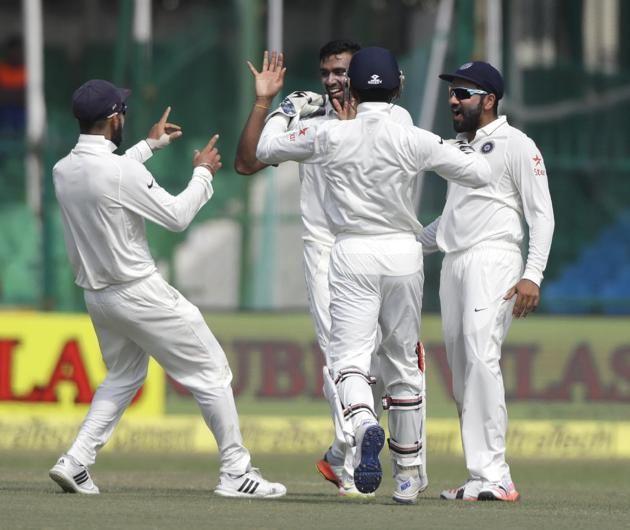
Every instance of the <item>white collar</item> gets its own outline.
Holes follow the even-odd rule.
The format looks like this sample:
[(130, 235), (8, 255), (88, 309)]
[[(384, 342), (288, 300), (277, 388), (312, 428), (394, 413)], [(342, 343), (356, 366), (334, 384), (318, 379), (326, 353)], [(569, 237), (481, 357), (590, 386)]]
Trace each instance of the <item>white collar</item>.
[(97, 148), (99, 147), (104, 148), (111, 152), (113, 152), (118, 148), (114, 143), (107, 139), (103, 135), (89, 134), (80, 134), (78, 140), (76, 147)]

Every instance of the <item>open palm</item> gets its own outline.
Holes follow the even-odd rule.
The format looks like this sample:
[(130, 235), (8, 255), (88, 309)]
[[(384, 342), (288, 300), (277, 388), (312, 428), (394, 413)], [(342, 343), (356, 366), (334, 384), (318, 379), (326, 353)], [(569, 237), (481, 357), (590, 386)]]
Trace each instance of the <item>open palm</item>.
[(274, 51), (270, 55), (268, 51), (264, 51), (263, 62), (260, 72), (253, 66), (251, 62), (247, 61), (248, 66), (255, 79), (255, 90), (257, 98), (266, 98), (273, 99), (279, 93), (283, 86), (286, 69), (283, 65), (284, 58), (282, 53), (278, 53)]

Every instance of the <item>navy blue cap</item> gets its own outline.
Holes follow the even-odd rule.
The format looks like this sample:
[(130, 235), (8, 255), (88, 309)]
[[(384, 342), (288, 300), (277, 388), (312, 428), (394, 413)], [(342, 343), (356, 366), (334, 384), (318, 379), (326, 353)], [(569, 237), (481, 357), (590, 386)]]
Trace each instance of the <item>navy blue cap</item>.
[(384, 48), (376, 47), (366, 47), (356, 52), (352, 57), (347, 73), (352, 87), (358, 90), (368, 90), (372, 89), (391, 90), (400, 87), (400, 70), (396, 59), (392, 52)]
[(92, 79), (80, 86), (74, 93), (72, 97), (72, 108), (74, 116), (79, 120), (91, 123), (123, 111), (125, 101), (131, 93), (131, 90), (117, 87), (109, 81), (98, 79)]
[(476, 61), (463, 64), (452, 74), (440, 74), (439, 78), (452, 83), (456, 79), (463, 79), (474, 83), (483, 89), (496, 95), (497, 99), (501, 99), (504, 93), (504, 82), (501, 73), (489, 63), (481, 61)]

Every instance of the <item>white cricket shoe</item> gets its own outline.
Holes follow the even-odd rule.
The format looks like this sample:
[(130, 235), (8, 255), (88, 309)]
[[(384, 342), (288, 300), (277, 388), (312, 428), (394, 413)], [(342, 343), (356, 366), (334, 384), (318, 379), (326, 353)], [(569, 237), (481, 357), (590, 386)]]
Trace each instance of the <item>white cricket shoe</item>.
[(99, 489), (93, 482), (86, 466), (82, 465), (71, 456), (63, 454), (59, 459), (55, 465), (50, 469), (49, 474), (50, 478), (54, 481), (66, 492), (93, 495), (99, 494)]
[(520, 495), (516, 489), (510, 477), (505, 477), (501, 482), (484, 482), (482, 487), (478, 495), (478, 501), (493, 501), (516, 502), (520, 499)]
[(355, 434), (356, 446), (354, 476), (355, 485), (359, 492), (364, 493), (373, 493), (379, 486), (382, 479), (382, 470), (379, 458), (379, 454), (383, 447), (385, 439), (385, 434), (383, 429), (377, 422), (366, 421), (360, 425)]
[(272, 483), (263, 478), (258, 468), (251, 468), (248, 472), (238, 477), (233, 477), (227, 474), (221, 474), (219, 483), (214, 491), (218, 496), (237, 498), (257, 498), (266, 499), (282, 497), (286, 494), (286, 487), (279, 483)]
[(395, 488), (392, 499), (400, 504), (415, 504), (419, 494), (427, 489), (428, 485), (428, 479), (425, 473), (420, 473), (420, 466), (400, 466), (393, 462)]
[(446, 500), (453, 500), (476, 501), (478, 500), (478, 496), (482, 485), (482, 481), (478, 479), (468, 479), (464, 484), (456, 488), (444, 490), (440, 493), (440, 498)]

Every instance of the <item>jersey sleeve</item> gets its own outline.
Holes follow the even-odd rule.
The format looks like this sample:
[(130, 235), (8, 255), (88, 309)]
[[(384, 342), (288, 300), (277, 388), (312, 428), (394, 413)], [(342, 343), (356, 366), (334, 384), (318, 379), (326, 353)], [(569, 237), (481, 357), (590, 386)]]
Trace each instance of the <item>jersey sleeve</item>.
[(541, 153), (533, 141), (526, 138), (511, 138), (508, 147), (508, 165), (511, 177), (520, 193), (525, 219), (529, 228), (529, 245), (525, 271), (522, 278), (528, 279), (539, 285), (542, 281), (550, 250), (555, 223), (553, 209), (548, 184), (546, 168)]
[(277, 115), (269, 119), (263, 130), (257, 146), (256, 155), (257, 159), (266, 164), (278, 164), (289, 160), (306, 163), (316, 163), (320, 161), (323, 150), (319, 144), (318, 133), (319, 126), (315, 123), (310, 123), (310, 120), (297, 122), (296, 127), (288, 130), (288, 117)]
[(132, 160), (120, 160), (120, 166), (121, 172), (117, 199), (122, 206), (171, 231), (178, 232), (186, 229), (201, 207), (209, 200), (213, 193), (212, 178), (210, 171), (203, 167), (196, 167), (186, 188), (177, 195), (172, 195), (160, 186), (149, 171), (141, 164)]
[(491, 169), (486, 160), (479, 154), (474, 152), (464, 153), (458, 148), (445, 141), (440, 137), (426, 130), (415, 128), (414, 132), (416, 137), (418, 172), (427, 170), (434, 171), (445, 179), (466, 187), (478, 188), (487, 184), (491, 178)]
[(141, 163), (143, 164), (152, 157), (153, 153), (146, 140), (142, 140), (126, 150), (123, 156)]

